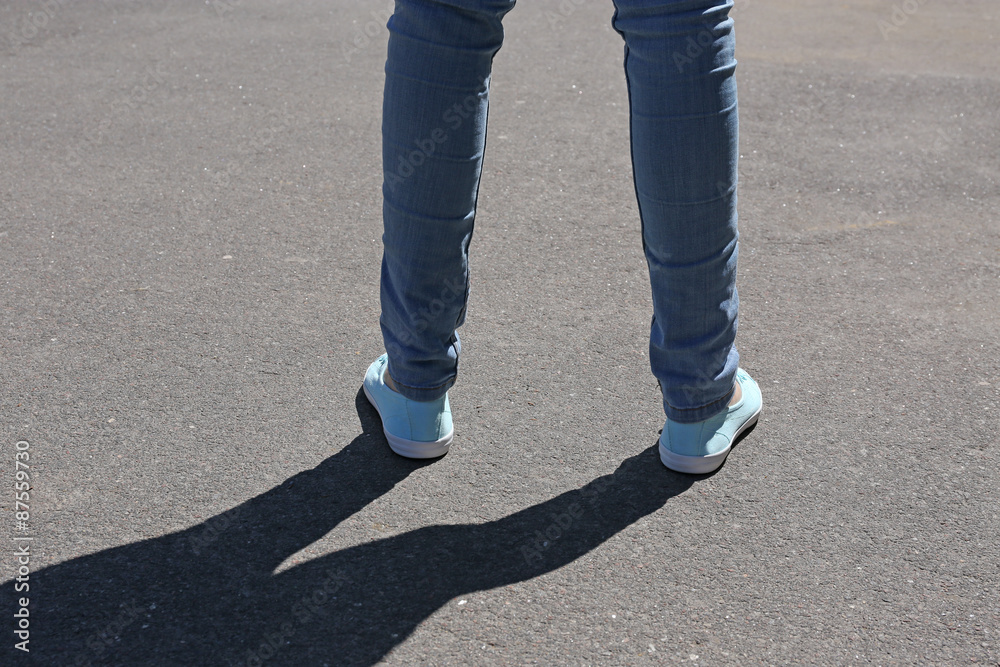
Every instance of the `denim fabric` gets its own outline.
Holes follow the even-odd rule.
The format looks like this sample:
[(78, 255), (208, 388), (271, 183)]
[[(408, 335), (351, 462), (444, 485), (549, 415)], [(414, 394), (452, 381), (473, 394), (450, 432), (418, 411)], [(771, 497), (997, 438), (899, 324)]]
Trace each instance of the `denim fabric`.
[[(653, 297), (650, 366), (662, 389), (666, 416), (678, 422), (702, 421), (724, 409), (732, 394), (739, 357), (735, 349), (738, 301), (735, 285), (737, 254), (736, 178), (738, 129), (733, 26), (728, 14), (733, 3), (708, 0), (660, 2), (616, 0), (613, 26), (625, 40), (625, 69), (630, 99), (633, 170)], [(460, 352), (457, 329), (464, 321), (469, 291), (468, 249), (472, 236), (486, 135), (490, 75), (493, 58), (503, 43), (502, 17), (514, 7), (514, 0), (398, 0), (391, 18), (383, 111), (384, 224), (380, 322), (391, 374), (403, 396), (416, 400), (434, 400), (455, 383)]]

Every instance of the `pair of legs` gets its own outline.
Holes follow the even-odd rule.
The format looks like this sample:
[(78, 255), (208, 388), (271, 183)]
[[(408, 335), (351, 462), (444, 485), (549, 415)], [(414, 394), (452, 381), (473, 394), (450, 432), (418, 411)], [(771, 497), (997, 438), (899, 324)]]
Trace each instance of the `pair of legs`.
[[(625, 68), (630, 102), (632, 163), (653, 298), (650, 350), (651, 370), (660, 383), (668, 423), (696, 425), (725, 412), (738, 399), (736, 335), (738, 300), (735, 284), (737, 259), (736, 179), (738, 120), (731, 0), (679, 0), (667, 1), (615, 0), (614, 27), (625, 40)], [(458, 330), (465, 318), (469, 280), (468, 252), (473, 230), (486, 135), (492, 61), (503, 42), (502, 17), (514, 7), (514, 0), (397, 0), (390, 27), (383, 114), (384, 224), (380, 322), (387, 355), (387, 382), (400, 396), (413, 403), (440, 403), (456, 379), (460, 348)]]

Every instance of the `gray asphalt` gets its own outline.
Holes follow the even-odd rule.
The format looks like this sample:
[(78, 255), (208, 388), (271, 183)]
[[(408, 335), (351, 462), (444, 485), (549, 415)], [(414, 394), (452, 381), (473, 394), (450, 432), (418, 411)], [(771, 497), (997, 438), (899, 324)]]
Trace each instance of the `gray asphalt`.
[[(28, 451), (30, 519), (18, 527), (14, 494), (5, 492), (1, 664), (80, 665), (627, 665), (1000, 665), (999, 487), (1000, 383), (1000, 12), (995, 2), (736, 0), (741, 118), (741, 355), (765, 394), (761, 422), (712, 477), (688, 477), (665, 470), (654, 453), (663, 412), (646, 353), (650, 301), (630, 173), (621, 40), (609, 27), (611, 3), (595, 0), (523, 2), (506, 18), (507, 42), (495, 61), (489, 143), (473, 257), (473, 285), (460, 382), (451, 393), (457, 436), (448, 456), (426, 465), (392, 456), (359, 387), (366, 365), (382, 351), (377, 319), (380, 248), (380, 112), (388, 3), (247, 1), (15, 2), (0, 4), (0, 240), (3, 319), (0, 483), (15, 484), (17, 451)], [(29, 595), (29, 654), (14, 648), (20, 596)], [(29, 592), (14, 592), (18, 549), (30, 544)]]

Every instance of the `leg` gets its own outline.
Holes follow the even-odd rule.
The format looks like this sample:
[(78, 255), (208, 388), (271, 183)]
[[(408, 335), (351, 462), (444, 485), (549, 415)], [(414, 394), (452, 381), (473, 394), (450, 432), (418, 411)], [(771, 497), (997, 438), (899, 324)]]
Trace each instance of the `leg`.
[(390, 31), (383, 110), (383, 189), (384, 251), (381, 282), (381, 325), (390, 374), (401, 394), (412, 400), (429, 401), (442, 397), (455, 381), (460, 345), (456, 330), (464, 320), (468, 291), (468, 248), (472, 235), (486, 134), (489, 84), (492, 61), (503, 41), (502, 16), (513, 7), (513, 0), (399, 0), (388, 26)]
[(654, 312), (650, 338), (650, 364), (661, 385), (668, 424), (695, 424), (725, 413), (735, 391), (739, 357), (734, 345), (737, 327), (738, 298), (735, 285), (738, 245), (736, 201), (738, 119), (732, 22), (728, 15), (733, 3), (720, 0), (673, 0), (653, 4), (636, 0), (616, 0), (615, 28), (625, 39), (625, 67), (629, 90), (634, 178), (643, 231), (643, 243), (651, 280)]
[(469, 286), (468, 249), (472, 236), (486, 135), (489, 83), (493, 58), (503, 42), (502, 17), (514, 6), (514, 0), (398, 0), (390, 24), (383, 111), (383, 257), (381, 279), (381, 326), (386, 353), (369, 367), (363, 390), (380, 414), (387, 439), (394, 452), (413, 458), (429, 458), (445, 454), (454, 435), (447, 392), (456, 380), (460, 343), (456, 330), (464, 321)]

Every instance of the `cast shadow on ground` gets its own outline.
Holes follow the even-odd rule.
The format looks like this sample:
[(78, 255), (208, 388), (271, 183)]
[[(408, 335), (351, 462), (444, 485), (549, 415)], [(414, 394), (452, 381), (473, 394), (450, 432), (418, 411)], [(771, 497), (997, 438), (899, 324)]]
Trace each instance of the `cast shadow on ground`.
[[(659, 462), (655, 446), (625, 460), (612, 474), (495, 521), (479, 524), (433, 525), (338, 551), (274, 574), (275, 569), (292, 554), (315, 542), (424, 464), (392, 455), (384, 440), (376, 414), (360, 391), (355, 402), (364, 432), (316, 468), (299, 473), (278, 486), (191, 529), (91, 554), (31, 573), (31, 654), (31, 665), (373, 665), (405, 639), (424, 621), (454, 597), (520, 582), (551, 572), (577, 559), (689, 488), (696, 478), (669, 472)], [(3, 584), (4, 599), (11, 600), (13, 581)]]

